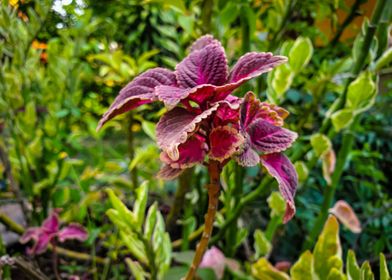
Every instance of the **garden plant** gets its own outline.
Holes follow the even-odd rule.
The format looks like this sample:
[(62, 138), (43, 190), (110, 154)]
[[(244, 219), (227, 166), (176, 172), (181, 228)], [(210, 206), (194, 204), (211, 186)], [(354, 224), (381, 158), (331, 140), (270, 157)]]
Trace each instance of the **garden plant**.
[(392, 259), (392, 204), (391, 191), (392, 141), (392, 4), (390, 0), (232, 0), (114, 0), (6, 0), (0, 2), (0, 279), (127, 279), (176, 280), (181, 279), (288, 280), (352, 280), (391, 279)]

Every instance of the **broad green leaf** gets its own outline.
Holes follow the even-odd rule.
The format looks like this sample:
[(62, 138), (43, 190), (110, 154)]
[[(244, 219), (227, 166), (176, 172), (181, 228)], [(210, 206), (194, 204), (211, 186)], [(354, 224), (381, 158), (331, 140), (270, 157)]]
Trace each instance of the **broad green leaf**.
[(136, 222), (136, 218), (135, 216), (122, 202), (115, 194), (113, 190), (109, 189), (105, 189), (109, 197), (110, 201), (112, 205), (118, 212), (118, 213), (122, 220), (132, 227), (133, 227)]
[(147, 121), (143, 120), (145, 121), (142, 121), (142, 128), (145, 133), (153, 140), (155, 141), (156, 139), (155, 131), (156, 127), (155, 123)]
[(272, 86), (271, 87), (275, 94), (277, 99), (279, 100), (283, 98), (285, 92), (290, 88), (294, 75), (291, 71), (288, 65), (289, 64), (284, 64), (275, 68), (275, 70), (269, 73), (268, 76), (270, 81), (269, 86)]
[(349, 85), (347, 95), (346, 107), (356, 112), (362, 112), (370, 108), (374, 103), (377, 92), (375, 83), (372, 79), (370, 72), (364, 72)]
[(380, 253), (380, 280), (390, 280), (391, 278), (389, 273), (388, 268), (384, 254)]
[(144, 222), (145, 213), (148, 195), (148, 186), (147, 182), (143, 182), (140, 187), (136, 190), (136, 200), (134, 204), (133, 212), (136, 219), (135, 221), (135, 225), (137, 229), (141, 228)]
[(280, 271), (270, 264), (267, 259), (263, 258), (260, 258), (256, 263), (252, 265), (251, 272), (252, 270), (252, 274), (256, 279), (263, 280), (290, 280), (289, 276), (285, 273)]
[(145, 250), (144, 245), (141, 240), (136, 237), (134, 233), (126, 233), (122, 231), (120, 231), (120, 236), (122, 240), (131, 253), (141, 262), (145, 264), (148, 264), (148, 258), (147, 258)]
[(155, 201), (152, 206), (151, 205), (148, 211), (144, 226), (144, 234), (146, 238), (146, 239), (151, 240), (152, 235), (153, 233), (157, 218), (157, 210), (158, 212), (157, 204)]
[(342, 266), (342, 262), (337, 260), (341, 259), (341, 249), (339, 235), (339, 225), (337, 219), (332, 215), (330, 215), (324, 226), (323, 230), (319, 237), (314, 250), (314, 269), (320, 280), (327, 279), (329, 273), (334, 267), (339, 270), (340, 270)]
[(374, 275), (371, 269), (371, 267), (368, 261), (366, 261), (362, 264), (360, 272), (361, 276), (360, 277), (361, 280), (374, 280)]
[(302, 253), (298, 261), (291, 267), (290, 272), (290, 273), (292, 280), (313, 280), (314, 278), (313, 257), (312, 253), (309, 251), (304, 251), (306, 252)]
[(131, 270), (132, 274), (132, 275), (135, 279), (136, 280), (142, 280), (146, 279), (145, 277), (145, 273), (142, 266), (137, 262), (136, 261), (132, 261), (130, 258), (126, 258), (125, 261), (130, 270)]
[(355, 116), (354, 112), (350, 109), (343, 109), (334, 113), (331, 117), (332, 122), (334, 127), (337, 132), (348, 126), (352, 123), (353, 119)]
[(346, 272), (348, 280), (353, 280), (360, 279), (360, 269), (357, 263), (356, 257), (354, 251), (350, 250), (349, 250), (347, 255), (346, 266)]
[(328, 280), (344, 280), (348, 279), (346, 277), (341, 270), (339, 270), (336, 268), (332, 268), (332, 269), (329, 273), (327, 279)]
[(298, 175), (298, 178), (299, 182), (303, 182), (308, 178), (309, 172), (309, 171), (306, 165), (303, 161), (296, 161), (294, 165)]
[(257, 259), (261, 257), (264, 257), (269, 255), (272, 249), (272, 246), (268, 239), (266, 237), (264, 233), (264, 232), (259, 229), (257, 229), (254, 233), (254, 242), (255, 254), (255, 258)]
[(312, 56), (313, 52), (313, 48), (311, 40), (308, 38), (300, 37), (298, 38), (297, 38), (289, 53), (289, 65), (292, 70), (296, 73), (299, 73), (309, 62)]
[(267, 200), (269, 207), (271, 210), (270, 216), (272, 217), (277, 216), (281, 216), (282, 218), (286, 210), (286, 203), (285, 201), (279, 192), (272, 192), (270, 196), (269, 196)]
[(313, 148), (317, 157), (319, 157), (321, 156), (329, 150), (331, 149), (332, 145), (330, 140), (326, 135), (319, 133), (317, 133), (312, 135), (310, 141)]

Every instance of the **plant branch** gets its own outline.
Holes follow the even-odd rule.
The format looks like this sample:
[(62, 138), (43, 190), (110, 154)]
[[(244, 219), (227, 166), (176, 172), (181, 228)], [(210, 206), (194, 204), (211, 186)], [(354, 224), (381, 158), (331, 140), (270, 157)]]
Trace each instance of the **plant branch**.
[(352, 7), (351, 8), (350, 12), (343, 22), (339, 27), (335, 35), (331, 41), (331, 46), (335, 46), (339, 40), (344, 31), (350, 23), (354, 20), (357, 15), (358, 17), (358, 10), (362, 2), (362, 0), (356, 0)]
[(220, 186), (220, 178), (221, 168), (219, 162), (211, 160), (208, 167), (210, 178), (210, 183), (206, 187), (208, 191), (209, 200), (207, 213), (205, 216), (205, 225), (202, 237), (197, 247), (192, 264), (184, 280), (190, 280), (194, 279), (197, 269), (208, 246), (208, 242), (212, 233), (215, 217), (217, 210), (219, 200)]

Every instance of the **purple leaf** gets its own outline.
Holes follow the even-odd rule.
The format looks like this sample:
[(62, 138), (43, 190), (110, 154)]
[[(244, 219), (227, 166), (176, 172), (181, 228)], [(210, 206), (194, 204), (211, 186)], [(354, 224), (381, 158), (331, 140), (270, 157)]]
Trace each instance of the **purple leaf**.
[(246, 139), (241, 151), (239, 153), (235, 158), (235, 159), (239, 165), (249, 167), (258, 165), (260, 161), (260, 158), (257, 152), (251, 148), (249, 141), (249, 139)]
[(20, 243), (24, 244), (30, 241), (30, 240), (34, 240), (37, 241), (41, 232), (42, 231), (40, 227), (31, 227), (33, 228), (28, 228), (21, 237), (19, 241), (20, 241)]
[(252, 92), (248, 92), (245, 96), (241, 105), (240, 114), (240, 121), (242, 129), (244, 130), (255, 120), (259, 117), (261, 107), (261, 103)]
[(27, 253), (30, 255), (36, 255), (45, 252), (50, 242), (53, 238), (56, 235), (54, 234), (47, 234), (42, 232), (39, 236), (37, 240), (34, 244), (32, 248), (28, 248)]
[(167, 109), (170, 110), (174, 108), (179, 102), (189, 96), (191, 100), (199, 104), (202, 104), (214, 94), (215, 86), (209, 85), (201, 85), (191, 88), (183, 88), (168, 86), (160, 86), (156, 87), (156, 94), (159, 100), (163, 101)]
[(247, 133), (249, 134), (251, 146), (256, 150), (260, 152), (267, 153), (275, 153), (283, 151), (290, 147), (297, 137), (296, 133), (281, 127), (277, 127), (262, 119), (258, 119), (249, 125), (247, 129)]
[(176, 86), (176, 78), (173, 72), (163, 68), (155, 68), (149, 70), (137, 77), (122, 89), (106, 113), (104, 114), (99, 123), (97, 129), (98, 130), (108, 121), (114, 117), (144, 104), (154, 101), (156, 98), (154, 91), (155, 87), (161, 85)]
[(204, 160), (206, 152), (209, 149), (205, 142), (205, 139), (200, 136), (193, 136), (184, 143), (178, 146), (179, 159), (175, 160), (171, 159), (166, 152), (161, 152), (161, 161), (169, 165), (173, 168), (181, 169), (188, 168), (198, 163), (202, 163)]
[(242, 56), (233, 67), (230, 73), (229, 80), (230, 83), (242, 83), (248, 80), (270, 71), (275, 67), (283, 63), (287, 62), (287, 58), (283, 56), (275, 56), (271, 53), (262, 53), (250, 52)]
[(157, 177), (164, 180), (172, 180), (178, 177), (185, 169), (173, 168), (169, 165), (165, 164), (160, 170), (158, 173)]
[(284, 155), (280, 153), (274, 153), (261, 156), (261, 162), (268, 172), (272, 176), (278, 181), (280, 191), (283, 197), (286, 201), (286, 212), (283, 219), (283, 222), (286, 223), (294, 216), (296, 209), (295, 211), (294, 197), (298, 183), (298, 177), (295, 168), (288, 158)]
[(190, 53), (191, 52), (203, 49), (205, 47), (210, 44), (219, 44), (219, 41), (215, 39), (212, 35), (204, 35), (195, 41), (192, 45), (190, 49)]
[(210, 158), (217, 160), (221, 162), (226, 159), (232, 156), (232, 155), (243, 142), (244, 138), (239, 134), (237, 130), (231, 127), (227, 126), (221, 126), (213, 129), (210, 134), (209, 138), (210, 142)]
[(184, 88), (192, 88), (198, 85), (206, 84), (221, 85), (225, 83), (227, 79), (228, 68), (224, 50), (220, 43), (212, 43), (199, 50), (196, 50), (192, 52), (181, 62), (176, 66), (176, 74), (179, 85)]
[(198, 115), (190, 112), (183, 108), (177, 107), (163, 115), (157, 125), (156, 130), (157, 142), (159, 146), (163, 151), (167, 153), (168, 157), (175, 161), (179, 159), (178, 146), (183, 143), (188, 139), (188, 135), (192, 133), (196, 130), (198, 124), (208, 117), (218, 108), (219, 104), (215, 104), (215, 105)]
[(88, 234), (84, 227), (78, 224), (71, 224), (61, 229), (58, 233), (58, 235), (57, 235), (60, 242), (64, 242), (65, 240), (72, 239), (76, 239), (81, 241), (85, 241), (88, 237)]
[(45, 219), (42, 225), (41, 229), (47, 233), (48, 234), (57, 232), (59, 229), (60, 223), (58, 215), (59, 214), (55, 211), (53, 211), (47, 219)]

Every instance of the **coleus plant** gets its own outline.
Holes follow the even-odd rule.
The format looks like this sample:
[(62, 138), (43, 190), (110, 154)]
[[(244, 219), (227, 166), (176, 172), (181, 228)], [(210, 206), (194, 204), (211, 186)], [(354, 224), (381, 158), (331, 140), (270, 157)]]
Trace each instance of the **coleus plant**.
[(254, 166), (261, 163), (273, 177), (277, 179), (281, 193), (287, 204), (284, 222), (289, 221), (295, 213), (294, 198), (298, 180), (295, 169), (290, 161), (282, 152), (291, 146), (297, 137), (296, 133), (282, 127), (288, 112), (282, 108), (257, 99), (254, 93), (248, 92), (242, 99), (233, 95), (233, 91), (247, 81), (271, 70), (275, 67), (287, 61), (286, 57), (265, 53), (250, 52), (242, 56), (229, 71), (225, 52), (220, 42), (208, 34), (197, 40), (190, 48), (190, 54), (176, 66), (175, 71), (162, 68), (151, 69), (140, 75), (123, 88), (99, 123), (98, 129), (114, 117), (142, 105), (156, 101), (162, 101), (168, 110), (160, 119), (156, 128), (157, 144), (162, 149), (161, 158), (163, 165), (158, 175), (163, 179), (174, 179), (186, 169), (198, 164), (204, 164), (208, 166), (210, 182), (207, 186), (209, 197), (209, 204), (204, 233), (196, 251), (194, 260), (186, 279), (192, 279), (206, 249), (211, 232), (217, 206), (220, 187), (220, 173), (225, 164), (232, 159), (242, 166)]

